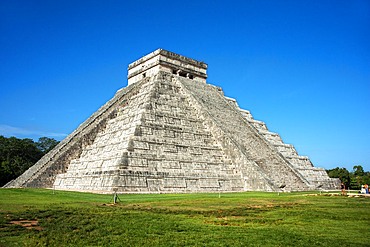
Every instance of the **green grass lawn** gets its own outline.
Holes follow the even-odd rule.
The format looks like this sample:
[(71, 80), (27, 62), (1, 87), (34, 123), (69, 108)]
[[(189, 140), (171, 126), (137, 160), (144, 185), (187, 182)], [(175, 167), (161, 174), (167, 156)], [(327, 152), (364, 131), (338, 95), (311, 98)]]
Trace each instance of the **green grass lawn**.
[[(121, 202), (111, 206), (113, 196), (84, 193), (55, 191), (40, 189), (0, 189), (0, 246), (370, 246), (370, 198), (350, 198), (338, 196), (328, 196), (303, 193), (287, 193), (283, 194), (258, 192), (232, 193), (214, 194), (130, 194), (119, 195)], [(38, 222), (38, 227), (30, 229), (9, 222), (22, 220), (34, 220)]]

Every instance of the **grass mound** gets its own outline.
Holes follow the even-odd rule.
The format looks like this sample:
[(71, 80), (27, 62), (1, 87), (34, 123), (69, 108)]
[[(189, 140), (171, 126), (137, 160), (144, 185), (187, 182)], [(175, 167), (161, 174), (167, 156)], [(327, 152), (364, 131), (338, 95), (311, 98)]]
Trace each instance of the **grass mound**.
[[(113, 196), (73, 192), (54, 191), (39, 189), (0, 189), (0, 246), (369, 246), (368, 237), (361, 237), (368, 231), (370, 220), (369, 208), (370, 198), (329, 197), (304, 193), (289, 193), (283, 194), (255, 192), (235, 193), (215, 194), (125, 194), (119, 196), (122, 202), (112, 205)], [(18, 222), (24, 222), (28, 227)]]

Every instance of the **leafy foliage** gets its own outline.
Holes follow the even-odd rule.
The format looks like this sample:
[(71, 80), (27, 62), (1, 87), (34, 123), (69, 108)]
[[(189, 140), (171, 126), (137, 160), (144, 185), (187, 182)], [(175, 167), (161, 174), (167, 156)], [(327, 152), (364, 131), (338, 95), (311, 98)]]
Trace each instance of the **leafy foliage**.
[(54, 147), (58, 142), (53, 139), (45, 137), (41, 137), (38, 142), (35, 142), (31, 139), (19, 139), (15, 137), (7, 138), (3, 136), (0, 136), (0, 186), (4, 185), (8, 182), (17, 177), (38, 161), (41, 157)]
[(52, 138), (44, 137), (40, 137), (37, 143), (36, 142), (36, 147), (45, 154), (47, 153), (55, 147), (59, 142)]
[(341, 168), (337, 167), (333, 169), (327, 170), (329, 177), (334, 178), (339, 178), (346, 186), (346, 188), (355, 189), (353, 190), (361, 189), (361, 185), (366, 184), (370, 184), (370, 172), (365, 172), (362, 166), (361, 165), (357, 165), (353, 167), (353, 171), (349, 172), (346, 168)]
[(357, 165), (353, 167), (353, 175), (356, 176), (364, 176), (365, 174), (363, 167), (359, 165)]

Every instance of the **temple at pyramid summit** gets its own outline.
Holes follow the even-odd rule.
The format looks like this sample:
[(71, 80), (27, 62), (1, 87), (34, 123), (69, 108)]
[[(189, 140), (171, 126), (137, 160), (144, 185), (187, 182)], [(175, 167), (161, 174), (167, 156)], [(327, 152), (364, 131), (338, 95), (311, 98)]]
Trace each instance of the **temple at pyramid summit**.
[(114, 97), (99, 109), (53, 149), (18, 178), (8, 183), (5, 187), (21, 187), (54, 188), (60, 190), (89, 191), (99, 193), (109, 193), (115, 191), (123, 193), (170, 193), (264, 191), (302, 191), (320, 189), (333, 189), (338, 187), (338, 180), (329, 178), (325, 170), (313, 166), (309, 158), (298, 154), (293, 145), (284, 143), (278, 134), (269, 131), (265, 123), (254, 119), (250, 112), (239, 107), (236, 100), (225, 96), (221, 88), (207, 83), (207, 64), (163, 49), (159, 49), (130, 64), (128, 68), (128, 86), (117, 91)]

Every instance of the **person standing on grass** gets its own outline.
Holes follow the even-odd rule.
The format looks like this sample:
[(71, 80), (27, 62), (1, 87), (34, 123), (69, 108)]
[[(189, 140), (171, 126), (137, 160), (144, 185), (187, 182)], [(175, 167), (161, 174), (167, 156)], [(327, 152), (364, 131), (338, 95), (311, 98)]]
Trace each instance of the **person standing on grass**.
[(346, 190), (344, 183), (341, 183), (341, 194), (342, 196), (346, 195), (346, 191), (345, 188)]
[(364, 186), (365, 190), (365, 194), (369, 194), (369, 188), (368, 184), (365, 184)]

